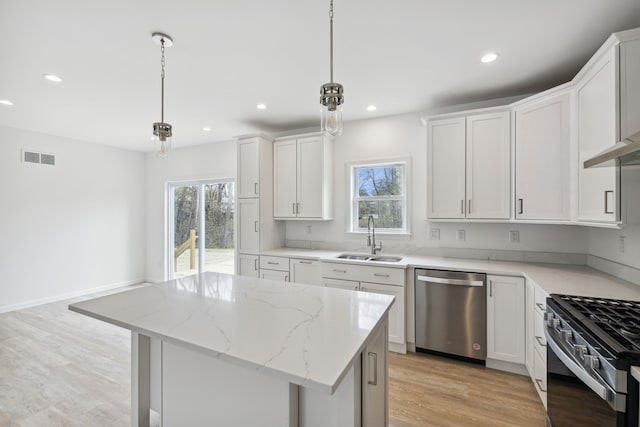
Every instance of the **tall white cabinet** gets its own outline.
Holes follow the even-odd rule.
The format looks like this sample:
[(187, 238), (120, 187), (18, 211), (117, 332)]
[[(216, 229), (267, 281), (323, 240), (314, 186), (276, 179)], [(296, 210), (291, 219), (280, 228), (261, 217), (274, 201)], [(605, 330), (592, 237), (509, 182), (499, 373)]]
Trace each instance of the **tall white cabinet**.
[(273, 167), (274, 199), (273, 214), (276, 219), (286, 219), (325, 220), (332, 219), (332, 141), (328, 139), (319, 133), (315, 133), (277, 139), (273, 145)]
[(571, 197), (571, 145), (571, 96), (570, 87), (564, 87), (544, 95), (533, 97), (515, 106), (513, 114), (515, 156), (515, 209), (514, 216), (515, 220), (567, 221), (571, 219), (570, 203)]
[(284, 231), (282, 225), (274, 221), (273, 216), (271, 181), (273, 173), (272, 152), (273, 143), (264, 136), (241, 137), (237, 143), (237, 151), (236, 230), (236, 274), (255, 277), (259, 277), (259, 254), (261, 250), (269, 249), (282, 246)]
[(510, 214), (510, 116), (508, 109), (458, 117), (431, 117), (427, 123), (428, 214), (430, 219), (508, 219)]
[(508, 362), (519, 365), (525, 365), (525, 283), (523, 277), (515, 277), (488, 275), (487, 280), (488, 285), (487, 296), (487, 358), (500, 361)]

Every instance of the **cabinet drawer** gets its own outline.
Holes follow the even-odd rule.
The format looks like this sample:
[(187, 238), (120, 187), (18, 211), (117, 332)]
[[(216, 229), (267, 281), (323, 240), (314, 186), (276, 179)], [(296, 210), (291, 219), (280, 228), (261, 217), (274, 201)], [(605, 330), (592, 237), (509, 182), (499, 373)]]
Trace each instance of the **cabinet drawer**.
[(356, 281), (324, 278), (322, 280), (322, 285), (328, 287), (344, 289), (353, 290), (359, 290), (359, 282)]
[(332, 278), (377, 283), (399, 286), (405, 286), (405, 270), (401, 268), (382, 267), (340, 263), (322, 262), (322, 278)]
[(534, 294), (535, 310), (542, 316), (546, 310), (546, 299), (548, 294), (536, 284), (534, 284)]
[(260, 268), (263, 269), (276, 270), (289, 272), (289, 258), (285, 257), (265, 256), (260, 256)]
[(534, 315), (534, 347), (537, 352), (539, 352), (541, 358), (546, 362), (546, 337), (544, 331), (545, 326), (544, 323), (543, 318), (537, 311)]
[(547, 368), (546, 361), (542, 360), (542, 359), (537, 351), (534, 354), (534, 386), (540, 397), (546, 409), (547, 406)]

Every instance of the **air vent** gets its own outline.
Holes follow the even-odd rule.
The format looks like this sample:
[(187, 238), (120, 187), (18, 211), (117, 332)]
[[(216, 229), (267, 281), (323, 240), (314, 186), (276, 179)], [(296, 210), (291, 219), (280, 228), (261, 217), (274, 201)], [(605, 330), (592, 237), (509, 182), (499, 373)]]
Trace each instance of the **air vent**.
[(22, 161), (26, 163), (32, 163), (50, 165), (55, 165), (55, 155), (51, 154), (40, 153), (32, 151), (22, 150)]

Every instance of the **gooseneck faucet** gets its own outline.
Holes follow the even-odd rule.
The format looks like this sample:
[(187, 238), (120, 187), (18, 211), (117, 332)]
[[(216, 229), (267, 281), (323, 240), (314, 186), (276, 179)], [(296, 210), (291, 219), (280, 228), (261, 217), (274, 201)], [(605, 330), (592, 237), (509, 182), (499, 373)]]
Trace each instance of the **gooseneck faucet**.
[(371, 255), (375, 255), (377, 251), (382, 251), (382, 242), (379, 243), (379, 246), (376, 246), (375, 237), (375, 223), (373, 215), (368, 215), (368, 223), (367, 228), (368, 232), (367, 241), (367, 246), (371, 247)]

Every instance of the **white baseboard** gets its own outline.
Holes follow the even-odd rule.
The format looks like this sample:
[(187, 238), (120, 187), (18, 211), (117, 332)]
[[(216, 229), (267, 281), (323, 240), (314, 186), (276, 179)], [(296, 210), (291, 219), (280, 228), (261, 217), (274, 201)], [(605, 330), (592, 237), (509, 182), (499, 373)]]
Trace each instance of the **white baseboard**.
[(486, 361), (486, 367), (489, 368), (508, 372), (525, 376), (529, 376), (528, 372), (525, 365), (509, 362), (496, 360), (487, 358)]
[(4, 306), (0, 306), (0, 314), (13, 311), (24, 309), (40, 305), (78, 297), (94, 293), (118, 288), (128, 286), (145, 282), (144, 278), (110, 284), (88, 289), (85, 289), (38, 299)]

